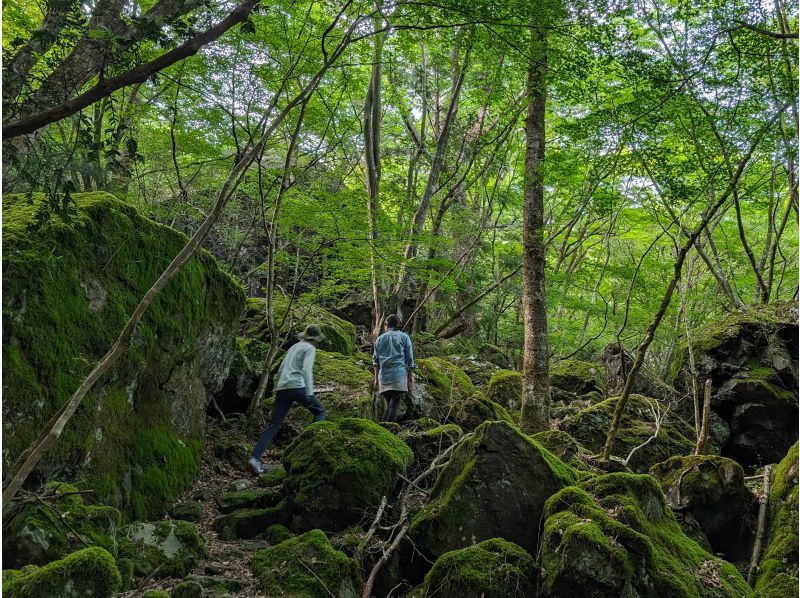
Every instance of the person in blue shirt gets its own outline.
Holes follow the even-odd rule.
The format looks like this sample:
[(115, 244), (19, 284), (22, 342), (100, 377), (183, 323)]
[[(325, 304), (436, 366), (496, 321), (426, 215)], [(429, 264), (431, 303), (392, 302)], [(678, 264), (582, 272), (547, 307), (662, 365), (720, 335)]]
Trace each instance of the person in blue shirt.
[[(392, 422), (396, 420), (401, 399), (408, 401), (409, 395), (413, 390), (414, 379), (413, 372), (415, 368), (411, 338), (400, 329), (401, 323), (399, 316), (392, 314), (387, 317), (384, 326), (385, 332), (379, 336), (375, 344), (373, 354), (374, 376), (374, 384), (386, 402), (386, 406), (381, 417), (381, 421)], [(413, 404), (408, 407), (413, 410)]]

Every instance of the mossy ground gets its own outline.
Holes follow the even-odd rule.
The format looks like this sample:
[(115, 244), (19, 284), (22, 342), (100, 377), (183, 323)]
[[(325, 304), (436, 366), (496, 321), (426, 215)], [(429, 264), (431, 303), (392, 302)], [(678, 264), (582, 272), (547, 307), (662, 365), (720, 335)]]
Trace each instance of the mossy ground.
[(363, 517), (364, 510), (379, 503), (383, 495), (389, 494), (397, 483), (399, 473), (404, 472), (414, 459), (410, 448), (393, 434), (371, 421), (355, 418), (345, 418), (338, 421), (323, 421), (311, 425), (298, 436), (284, 452), (283, 463), (288, 474), (284, 484), (295, 510), (299, 511), (304, 522), (302, 527), (328, 525), (327, 530), (340, 529), (358, 521)]
[(739, 572), (730, 564), (706, 552), (695, 542), (684, 535), (668, 507), (657, 481), (649, 475), (615, 473), (595, 477), (563, 489), (548, 500), (545, 512), (545, 527), (541, 563), (542, 586), (547, 596), (569, 595), (573, 592), (597, 592), (601, 595), (672, 597), (713, 597), (750, 596), (751, 591)]
[[(141, 217), (134, 209), (106, 193), (74, 194), (78, 209), (69, 223), (54, 218), (38, 231), (30, 229), (41, 195), (34, 195), (32, 206), (24, 196), (3, 197), (4, 274), (3, 327), (8, 342), (3, 353), (4, 426), (3, 457), (7, 467), (30, 445), (49, 418), (66, 402), (83, 378), (108, 349), (142, 296), (186, 243), (185, 235)], [(223, 361), (233, 348), (224, 342), (226, 325), (232, 332), (245, 299), (239, 284), (220, 270), (212, 256), (204, 251), (193, 258), (153, 301), (134, 335), (131, 347), (97, 388), (85, 398), (55, 446), (40, 463), (40, 470), (80, 473), (101, 500), (120, 506), (133, 518), (159, 516), (194, 475), (202, 436), (204, 405), (186, 405), (182, 413), (175, 412), (162, 387), (173, 385), (176, 393), (204, 400), (202, 388), (191, 388), (189, 381), (201, 379), (207, 364), (174, 368), (175, 362), (191, 364), (200, 338), (217, 345), (208, 350)]]
[(319, 530), (314, 530), (284, 541), (273, 547), (262, 550), (256, 553), (251, 562), (251, 569), (259, 582), (260, 588), (270, 596), (292, 596), (296, 598), (316, 598), (320, 596), (328, 596), (355, 595), (360, 580), (356, 564), (343, 553), (334, 549), (323, 532)]
[(497, 538), (493, 538), (465, 548), (445, 553), (439, 558), (425, 578), (423, 590), (425, 596), (472, 598), (499, 598), (532, 596), (536, 591), (537, 566), (534, 560), (529, 553), (516, 544)]
[(113, 557), (104, 549), (97, 547), (91, 547), (72, 553), (64, 558), (28, 572), (3, 571), (3, 595), (9, 598), (66, 598), (84, 596), (91, 596), (99, 598), (109, 598), (115, 595), (121, 586), (121, 577)]

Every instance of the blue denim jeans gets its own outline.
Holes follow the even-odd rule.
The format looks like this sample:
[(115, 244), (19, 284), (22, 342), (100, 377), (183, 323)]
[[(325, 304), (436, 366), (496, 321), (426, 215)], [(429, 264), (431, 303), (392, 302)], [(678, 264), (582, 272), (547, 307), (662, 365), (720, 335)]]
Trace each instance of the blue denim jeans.
[(286, 416), (295, 401), (309, 410), (314, 416), (313, 422), (325, 420), (326, 411), (324, 407), (314, 395), (306, 395), (305, 388), (287, 389), (277, 391), (268, 426), (259, 438), (252, 455), (257, 460), (271, 443), (283, 424)]

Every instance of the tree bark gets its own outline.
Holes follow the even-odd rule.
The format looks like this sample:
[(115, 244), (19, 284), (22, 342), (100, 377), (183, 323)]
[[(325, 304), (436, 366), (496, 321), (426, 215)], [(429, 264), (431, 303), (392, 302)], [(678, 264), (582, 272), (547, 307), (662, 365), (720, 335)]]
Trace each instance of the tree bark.
[(531, 42), (527, 84), (528, 106), (525, 125), (526, 143), (524, 197), (523, 250), (523, 293), (524, 329), (522, 427), (526, 432), (536, 432), (549, 429), (550, 394), (549, 389), (547, 320), (545, 285), (545, 272), (546, 250), (544, 235), (544, 205), (543, 164), (545, 157), (545, 119), (546, 97), (547, 45), (546, 33), (543, 27), (532, 27), (531, 32)]

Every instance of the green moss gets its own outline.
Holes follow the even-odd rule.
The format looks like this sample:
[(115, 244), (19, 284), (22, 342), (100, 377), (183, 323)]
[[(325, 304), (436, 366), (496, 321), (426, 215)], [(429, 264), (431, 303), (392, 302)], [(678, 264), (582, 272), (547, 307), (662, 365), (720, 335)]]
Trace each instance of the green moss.
[(257, 536), (274, 524), (287, 521), (287, 503), (285, 498), (274, 506), (263, 508), (252, 508), (236, 510), (215, 520), (214, 527), (221, 539), (228, 540), (239, 538), (252, 538)]
[(492, 375), (488, 382), (485, 393), (489, 399), (501, 405), (505, 408), (512, 411), (516, 410), (521, 407), (523, 380), (521, 372), (509, 370), (499, 370)]
[(283, 462), (288, 474), (284, 486), (296, 510), (300, 512), (307, 525), (325, 525), (327, 529), (340, 529), (360, 520), (365, 509), (380, 502), (382, 496), (388, 494), (397, 482), (397, 475), (405, 471), (414, 458), (410, 448), (393, 434), (373, 422), (356, 418), (345, 418), (336, 422), (327, 420), (313, 424), (301, 433), (284, 452)]
[(562, 490), (549, 499), (545, 511), (545, 528), (541, 562), (543, 587), (548, 593), (569, 595), (577, 589), (602, 588), (606, 595), (679, 596), (713, 597), (750, 596), (750, 589), (735, 567), (706, 552), (695, 542), (684, 535), (668, 507), (656, 479), (646, 475), (616, 473), (598, 476)]
[(800, 581), (796, 576), (792, 576), (785, 573), (778, 573), (756, 591), (753, 598), (783, 598), (792, 597), (798, 595), (798, 588)]
[(531, 596), (535, 594), (537, 571), (535, 561), (526, 551), (516, 544), (497, 538), (487, 540), (466, 548), (445, 553), (436, 562), (426, 577), (423, 588), (425, 596), (458, 596), (462, 598), (505, 598), (513, 596)]
[(739, 485), (743, 487), (744, 479), (744, 472), (741, 465), (730, 459), (724, 457), (712, 455), (695, 455), (686, 457), (675, 456), (650, 468), (650, 474), (657, 479), (665, 492), (680, 482), (680, 488), (675, 488), (685, 504), (701, 504), (706, 501), (708, 492), (720, 492), (725, 485), (731, 485), (733, 480), (737, 480)]
[[(358, 352), (355, 343), (356, 330), (353, 324), (334, 315), (329, 311), (316, 305), (316, 297), (302, 297), (290, 303), (289, 298), (277, 293), (274, 297), (274, 317), (282, 334), (288, 332), (295, 334), (301, 332), (306, 324), (313, 323), (319, 325), (326, 337), (320, 348), (326, 351), (349, 355), (354, 355)], [(246, 336), (269, 344), (269, 330), (265, 315), (265, 298), (248, 298), (246, 306), (244, 332)]]
[[(798, 578), (798, 443), (794, 443), (786, 456), (775, 468), (772, 475), (772, 484), (769, 495), (768, 526), (767, 544), (759, 566), (759, 576), (756, 582), (756, 589), (761, 591), (778, 584), (777, 577), (783, 574), (793, 578)], [(788, 582), (782, 578), (781, 584)]]
[(131, 568), (135, 577), (152, 575), (157, 578), (172, 577), (184, 577), (205, 557), (207, 550), (206, 544), (194, 523), (178, 520), (165, 520), (132, 524), (123, 529), (123, 537), (120, 541), (118, 560)]
[(550, 430), (533, 434), (531, 438), (542, 445), (562, 461), (574, 468), (581, 469), (586, 469), (588, 460), (591, 455), (584, 447), (567, 433), (561, 430)]
[(253, 508), (267, 508), (276, 506), (281, 501), (281, 496), (279, 492), (272, 488), (261, 488), (259, 489), (248, 489), (237, 492), (225, 493), (221, 495), (217, 498), (217, 503), (221, 512), (225, 514), (238, 509)]
[(268, 527), (265, 532), (264, 535), (268, 542), (273, 545), (276, 545), (292, 537), (293, 535), (287, 527), (281, 524), (273, 524)]
[(398, 435), (411, 449), (415, 456), (415, 460), (418, 465), (428, 463), (438, 454), (449, 447), (463, 435), (461, 428), (454, 424), (443, 424), (429, 428), (413, 426), (400, 430)]
[(475, 391), (468, 396), (456, 402), (455, 406), (453, 407), (451, 417), (458, 425), (466, 431), (472, 431), (486, 421), (503, 421), (513, 425), (513, 419), (506, 409), (501, 405), (487, 398), (479, 391)]
[[(89, 371), (112, 344), (137, 303), (187, 241), (187, 236), (141, 217), (133, 208), (104, 193), (74, 194), (78, 210), (69, 224), (54, 218), (37, 232), (29, 228), (37, 208), (23, 196), (3, 197), (4, 276), (3, 325), (11, 350), (3, 352), (5, 422), (10, 422), (2, 441), (5, 464), (12, 463), (33, 440), (50, 417), (66, 402)], [(152, 428), (188, 445), (202, 442), (203, 408), (187, 404), (183, 414), (173, 410), (175, 397), (204, 392), (189, 385), (189, 377), (201, 378), (203, 365), (192, 362), (199, 341), (211, 343), (222, 361), (233, 346), (225, 346), (226, 330), (233, 330), (245, 298), (240, 286), (219, 268), (211, 255), (204, 251), (193, 257), (154, 300), (136, 331), (130, 347), (96, 390), (86, 396), (55, 446), (45, 456), (38, 468), (45, 473), (65, 470), (77, 473), (98, 491), (98, 499), (120, 506), (131, 516), (161, 515), (169, 501), (157, 493), (168, 487), (173, 495), (184, 490), (188, 477), (181, 474), (185, 460), (157, 464), (169, 482), (163, 485), (156, 474), (145, 471), (138, 483), (129, 479), (136, 469), (137, 436), (130, 431)], [(176, 362), (195, 364), (196, 372), (178, 368), (175, 373), (186, 380), (171, 379)], [(165, 391), (161, 386), (168, 382), (177, 390)], [(34, 195), (34, 205), (44, 200), (42, 195)], [(129, 488), (142, 496), (126, 496)]]
[(355, 595), (360, 582), (356, 564), (343, 553), (334, 549), (323, 532), (319, 530), (314, 530), (284, 541), (276, 546), (262, 550), (256, 553), (251, 562), (251, 569), (258, 580), (260, 589), (268, 595), (277, 596), (292, 596), (298, 598), (314, 598), (333, 594), (337, 596), (348, 595)]
[(549, 372), (551, 385), (573, 393), (582, 394), (603, 388), (605, 373), (603, 367), (590, 362), (575, 360), (562, 360), (551, 365)]
[(163, 590), (157, 589), (148, 590), (143, 594), (143, 598), (170, 598), (170, 593)]
[(77, 596), (111, 597), (120, 589), (121, 578), (112, 556), (103, 548), (93, 547), (74, 552), (61, 560), (52, 562), (29, 573), (18, 573), (8, 576), (4, 573), (3, 580), (3, 595), (9, 598), (55, 598)]
[(259, 485), (263, 487), (274, 488), (282, 485), (286, 478), (287, 472), (283, 466), (280, 466), (259, 476)]
[[(664, 461), (672, 456), (689, 454), (694, 450), (693, 428), (674, 413), (669, 413), (661, 429), (658, 439), (637, 452), (632, 459), (630, 467), (637, 471), (645, 471), (653, 464)], [(604, 445), (618, 399), (614, 397), (588, 407), (561, 422), (561, 428), (590, 451), (598, 452)], [(623, 413), (621, 424), (614, 443), (613, 453), (624, 458), (628, 455), (631, 449), (643, 443), (652, 436), (655, 426), (650, 408), (650, 401), (656, 401), (639, 395), (632, 394)], [(662, 403), (661, 408), (666, 409)]]
[(43, 493), (49, 497), (41, 502), (26, 501), (21, 503), (13, 503), (4, 518), (3, 549), (5, 564), (9, 567), (19, 567), (29, 564), (43, 565), (53, 560), (61, 558), (80, 547), (89, 546), (99, 546), (115, 554), (118, 546), (114, 537), (122, 519), (121, 513), (111, 506), (86, 505), (75, 486), (60, 482), (49, 482), (43, 489)]
[(370, 418), (372, 407), (371, 383), (373, 376), (371, 369), (371, 361), (360, 356), (349, 356), (318, 350), (314, 368), (314, 383), (316, 388), (330, 390), (323, 393), (318, 393), (318, 397), (324, 405), (329, 414), (328, 418), (345, 417), (355, 417)]
[(446, 406), (461, 398), (467, 397), (474, 392), (474, 386), (468, 376), (457, 366), (444, 359), (435, 357), (416, 360), (417, 369), (415, 373), (416, 380), (426, 385), (426, 390), (433, 398), (438, 405)]

